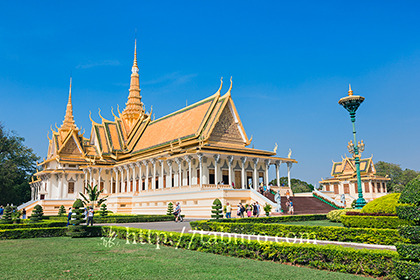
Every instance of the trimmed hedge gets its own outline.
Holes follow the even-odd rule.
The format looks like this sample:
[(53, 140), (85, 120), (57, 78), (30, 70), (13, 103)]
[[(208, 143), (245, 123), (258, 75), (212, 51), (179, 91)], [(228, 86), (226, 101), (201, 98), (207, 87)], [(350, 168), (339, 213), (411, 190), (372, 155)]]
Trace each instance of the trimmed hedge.
[(404, 204), (400, 204), (396, 206), (396, 211), (398, 216), (402, 219), (410, 220), (415, 222), (418, 224), (420, 224), (420, 207), (418, 206)]
[[(277, 216), (267, 217), (249, 218), (245, 218), (225, 219), (221, 219), (217, 220), (218, 222), (229, 223), (279, 223), (286, 222), (303, 221), (324, 220), (326, 219), (326, 214), (311, 214), (309, 215), (297, 215)], [(208, 220), (211, 221), (213, 220)]]
[(353, 210), (347, 212), (346, 215), (351, 216), (397, 216), (397, 214), (389, 213), (365, 213), (357, 212)]
[(413, 262), (409, 261), (396, 261), (394, 265), (396, 267), (395, 268), (394, 272), (397, 278), (399, 279), (420, 280), (420, 264), (418, 263)]
[(408, 226), (404, 227), (401, 227), (399, 230), (400, 235), (404, 238), (408, 239), (412, 242), (410, 243), (420, 243), (420, 226)]
[(54, 237), (65, 236), (67, 231), (67, 227), (52, 227), (48, 228), (26, 228), (14, 229), (0, 230), (0, 240), (9, 239), (35, 238), (42, 237)]
[(27, 228), (40, 228), (59, 227), (65, 227), (67, 223), (65, 222), (58, 222), (52, 221), (54, 222), (45, 222), (35, 223), (15, 224), (6, 224), (0, 225), (0, 230), (4, 229), (8, 229)]
[[(68, 231), (68, 227), (51, 227), (47, 228), (28, 228), (10, 229), (0, 230), (0, 240), (9, 239), (35, 238), (44, 237), (57, 237), (66, 236)], [(97, 237), (102, 236), (102, 227), (98, 226), (87, 227), (85, 237)]]
[(371, 201), (364, 206), (361, 211), (363, 213), (389, 213), (396, 214), (396, 206), (400, 197), (401, 193), (392, 193), (375, 199)]
[(324, 240), (362, 243), (386, 245), (392, 245), (401, 242), (407, 241), (407, 239), (402, 238), (395, 229), (382, 229), (360, 228), (350, 228), (326, 226), (309, 226), (295, 225), (246, 223), (225, 223), (206, 221), (196, 221), (190, 222), (191, 228), (198, 230), (221, 232), (237, 233), (273, 236), (293, 238), (312, 238), (318, 240)]
[(360, 216), (344, 215), (340, 217), (342, 223), (345, 227), (356, 228), (381, 228), (396, 229), (402, 226), (413, 225), (413, 223), (409, 221), (400, 219), (396, 216)]
[(415, 260), (420, 259), (420, 244), (396, 244), (397, 252), (398, 252), (402, 258), (409, 260)]
[(130, 223), (147, 222), (168, 221), (173, 221), (175, 216), (165, 215), (112, 215), (103, 218), (99, 216), (94, 217), (94, 223)]
[(327, 213), (326, 218), (332, 222), (341, 222), (341, 216), (346, 214), (347, 212), (353, 210), (351, 209), (340, 209), (338, 210), (333, 210)]
[(237, 238), (223, 238), (219, 237), (194, 234), (190, 234), (119, 227), (108, 227), (103, 227), (113, 233), (112, 235), (122, 239), (126, 239), (126, 243), (141, 244), (146, 242), (151, 244), (171, 246), (181, 248), (229, 256), (286, 263), (305, 266), (332, 271), (373, 276), (378, 277), (389, 275), (392, 271), (393, 267), (392, 259), (397, 257), (397, 253), (392, 251), (384, 250), (378, 250), (356, 249), (333, 245), (297, 244), (289, 243), (263, 242), (255, 240), (249, 240)]

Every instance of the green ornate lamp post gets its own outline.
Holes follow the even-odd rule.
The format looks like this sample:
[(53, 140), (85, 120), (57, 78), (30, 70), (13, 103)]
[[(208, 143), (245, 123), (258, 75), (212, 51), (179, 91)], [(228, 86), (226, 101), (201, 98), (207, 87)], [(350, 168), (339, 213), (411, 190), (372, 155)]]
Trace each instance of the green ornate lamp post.
[(356, 137), (355, 121), (356, 119), (356, 112), (358, 108), (365, 98), (360, 96), (353, 95), (350, 84), (349, 86), (348, 96), (341, 98), (338, 103), (344, 107), (350, 114), (353, 129), (354, 143), (351, 140), (348, 144), (348, 151), (352, 154), (355, 161), (357, 176), (358, 194), (358, 198), (356, 201), (356, 208), (359, 209), (363, 207), (366, 203), (365, 199), (363, 198), (361, 177), (360, 174), (360, 154), (364, 149), (364, 145), (363, 141), (358, 143), (357, 144)]

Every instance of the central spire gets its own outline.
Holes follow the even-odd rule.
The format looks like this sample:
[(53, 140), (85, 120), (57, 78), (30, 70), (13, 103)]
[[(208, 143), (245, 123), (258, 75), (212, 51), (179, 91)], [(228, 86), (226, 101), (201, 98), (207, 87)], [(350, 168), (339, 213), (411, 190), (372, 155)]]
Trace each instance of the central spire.
[(122, 117), (125, 121), (130, 131), (134, 125), (136, 120), (144, 113), (143, 104), (141, 101), (141, 97), (140, 92), (141, 91), (139, 83), (139, 73), (138, 75), (139, 70), (137, 62), (137, 45), (135, 39), (134, 58), (132, 69), (131, 80), (130, 84), (128, 100), (126, 104), (126, 108), (122, 111)]
[(73, 115), (72, 102), (71, 95), (72, 83), (72, 79), (70, 76), (70, 81), (69, 94), (65, 117), (63, 123), (61, 127), (61, 129), (68, 130), (73, 129), (77, 129), (77, 127), (76, 127)]

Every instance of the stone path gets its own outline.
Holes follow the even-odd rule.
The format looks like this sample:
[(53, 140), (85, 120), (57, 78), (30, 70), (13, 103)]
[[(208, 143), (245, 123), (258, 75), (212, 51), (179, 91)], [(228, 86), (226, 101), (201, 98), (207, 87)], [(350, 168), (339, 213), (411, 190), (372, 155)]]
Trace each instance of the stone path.
[[(359, 243), (345, 242), (307, 239), (278, 237), (257, 235), (240, 234), (219, 232), (201, 231), (195, 231), (196, 234), (214, 235), (218, 236), (243, 238), (247, 240), (249, 239), (253, 240), (270, 241), (278, 242), (301, 243), (308, 243), (322, 245), (328, 245), (328, 244), (354, 248), (357, 249), (364, 249), (391, 250), (396, 251), (395, 246), (382, 245)], [(140, 223), (98, 224), (96, 225), (113, 226), (117, 226), (126, 227), (147, 229), (164, 231), (168, 231), (190, 233), (194, 233), (189, 223), (193, 219), (185, 219), (184, 222), (174, 223), (176, 222), (156, 222)]]

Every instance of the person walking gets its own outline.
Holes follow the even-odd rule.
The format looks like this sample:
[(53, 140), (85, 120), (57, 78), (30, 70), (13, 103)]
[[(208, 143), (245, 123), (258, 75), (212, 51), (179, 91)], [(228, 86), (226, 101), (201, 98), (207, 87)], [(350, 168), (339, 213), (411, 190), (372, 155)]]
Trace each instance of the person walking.
[(69, 226), (72, 214), (72, 209), (73, 208), (69, 207), (69, 211), (67, 217), (67, 225), (65, 226)]
[(259, 216), (261, 212), (261, 208), (258, 202), (258, 200), (255, 204), (255, 205), (257, 209), (256, 217), (260, 217)]
[(293, 216), (294, 212), (294, 208), (292, 200), (290, 200), (289, 206), (290, 204), (289, 209), (289, 214), (292, 214)]
[(4, 212), (4, 208), (2, 204), (0, 207), (0, 220), (2, 217)]
[(181, 216), (181, 207), (179, 201), (178, 203), (177, 201), (176, 206), (174, 213), (175, 218), (175, 222), (178, 222), (180, 220)]
[(93, 222), (94, 212), (93, 207), (90, 207), (87, 213), (87, 225), (89, 225), (89, 222), (91, 226), (93, 226)]
[(226, 207), (226, 218), (229, 218), (227, 219), (231, 218), (231, 214), (232, 208), (230, 204), (228, 203), (230, 202), (227, 202)]
[(252, 204), (248, 205), (246, 211), (247, 209), (247, 215), (249, 219), (252, 215), (252, 205), (250, 205)]
[(22, 219), (26, 219), (26, 211), (23, 207), (22, 212)]
[(253, 210), (252, 208), (253, 212), (252, 210), (253, 217), (256, 217), (258, 212), (258, 209), (256, 203), (253, 204)]
[(243, 203), (239, 203), (238, 206), (238, 217), (243, 218), (244, 218), (244, 214), (246, 211), (245, 207), (241, 204)]

